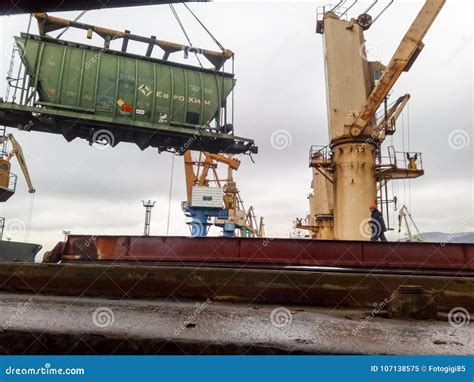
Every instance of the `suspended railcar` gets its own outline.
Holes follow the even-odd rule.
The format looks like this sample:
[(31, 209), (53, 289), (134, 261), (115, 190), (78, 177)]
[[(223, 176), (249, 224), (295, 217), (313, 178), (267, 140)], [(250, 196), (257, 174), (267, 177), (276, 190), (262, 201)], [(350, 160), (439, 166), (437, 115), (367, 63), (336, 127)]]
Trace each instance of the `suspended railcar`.
[(87, 139), (92, 143), (106, 143), (114, 146), (121, 141), (135, 143), (142, 149), (152, 146), (161, 150), (173, 150), (182, 153), (188, 149), (213, 152), (241, 153), (257, 151), (253, 140), (234, 136), (232, 123), (227, 120), (227, 102), (236, 82), (233, 74), (212, 69), (206, 69), (139, 55), (32, 35), (23, 34), (15, 40), (22, 62), (17, 78), (10, 77), (10, 84), (14, 89), (12, 100), (0, 102), (0, 123), (15, 127), (25, 127), (30, 130), (61, 134), (69, 141), (77, 137)]

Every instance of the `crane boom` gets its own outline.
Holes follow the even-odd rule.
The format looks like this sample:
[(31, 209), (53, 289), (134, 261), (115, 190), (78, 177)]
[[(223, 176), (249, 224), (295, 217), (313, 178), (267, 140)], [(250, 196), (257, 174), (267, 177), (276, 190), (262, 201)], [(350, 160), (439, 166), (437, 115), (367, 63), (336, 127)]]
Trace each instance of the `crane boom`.
[(205, 156), (214, 160), (227, 165), (232, 169), (237, 171), (240, 166), (241, 161), (235, 158), (231, 155), (215, 154), (204, 152)]
[(387, 114), (381, 120), (378, 124), (377, 129), (379, 132), (384, 131), (387, 135), (390, 131), (394, 131), (396, 121), (400, 115), (410, 98), (410, 94), (405, 94), (397, 99), (388, 111)]
[(195, 173), (193, 168), (194, 164), (192, 158), (191, 151), (188, 150), (183, 154), (185, 170), (186, 191), (187, 193), (187, 202), (191, 204), (192, 196), (192, 188), (197, 181), (197, 177)]
[[(183, 155), (184, 159), (187, 200), (182, 205), (186, 216), (192, 218), (190, 224), (192, 235), (197, 236), (207, 236), (209, 218), (214, 218), (214, 226), (222, 227), (224, 236), (231, 237), (239, 231), (241, 236), (262, 237), (264, 233), (263, 228), (263, 218), (258, 225), (253, 207), (246, 211), (236, 183), (233, 177), (233, 171), (238, 170), (242, 162), (230, 154), (215, 154), (207, 152), (199, 152), (199, 158), (193, 159), (191, 150), (187, 150)], [(197, 192), (201, 192), (203, 188), (210, 187), (210, 183), (216, 184), (217, 188), (222, 189), (222, 208), (212, 207), (195, 203), (192, 196)], [(218, 164), (226, 165), (227, 169), (227, 175), (224, 179), (219, 177)], [(210, 200), (216, 196), (210, 195)], [(205, 227), (207, 229), (194, 229)]]
[[(402, 225), (402, 221), (404, 221), (407, 232), (408, 237), (408, 241), (416, 241), (421, 242), (425, 241), (419, 230), (415, 222), (410, 213), (405, 205), (403, 205), (399, 212), (399, 228), (398, 232), (401, 232)], [(410, 221), (416, 231), (416, 235), (413, 235), (413, 234), (410, 227)]]
[(21, 147), (17, 140), (11, 134), (6, 135), (7, 139), (11, 142), (12, 148), (6, 159), (9, 160), (14, 156), (16, 157), (18, 161), (23, 174), (28, 185), (29, 193), (33, 193), (36, 191), (33, 186), (24, 155)]
[(424, 46), (422, 40), (439, 13), (446, 0), (427, 0), (400, 43), (390, 62), (384, 70), (380, 79), (362, 107), (360, 112), (351, 127), (351, 135), (356, 136), (360, 135), (372, 118), (374, 114), (389, 92), (403, 71), (408, 71), (420, 52)]
[[(185, 168), (185, 173), (187, 197), (188, 203), (191, 203), (192, 197), (192, 186), (206, 186), (208, 174), (210, 169), (214, 170), (217, 162), (225, 164), (230, 168), (228, 169), (237, 170), (240, 166), (241, 161), (230, 155), (218, 154), (214, 154), (207, 152), (202, 152), (200, 156), (204, 155), (205, 160), (194, 161), (192, 158), (191, 151), (187, 150), (183, 155)], [(195, 163), (201, 171), (201, 172), (196, 173), (194, 169)], [(216, 182), (218, 179), (216, 175)]]

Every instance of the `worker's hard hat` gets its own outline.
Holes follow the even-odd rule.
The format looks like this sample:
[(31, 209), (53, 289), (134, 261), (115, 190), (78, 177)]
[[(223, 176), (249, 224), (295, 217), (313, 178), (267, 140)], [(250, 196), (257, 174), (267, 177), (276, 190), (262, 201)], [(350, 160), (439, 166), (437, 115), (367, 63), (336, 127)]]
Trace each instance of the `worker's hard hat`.
[(377, 209), (377, 205), (374, 203), (370, 205), (370, 209)]

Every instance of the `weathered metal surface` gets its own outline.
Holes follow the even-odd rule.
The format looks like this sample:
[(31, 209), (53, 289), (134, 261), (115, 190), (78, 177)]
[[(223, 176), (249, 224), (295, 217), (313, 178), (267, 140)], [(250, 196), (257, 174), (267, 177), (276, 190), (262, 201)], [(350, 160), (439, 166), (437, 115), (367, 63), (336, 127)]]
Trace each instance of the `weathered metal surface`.
[(380, 79), (365, 102), (351, 127), (351, 134), (357, 136), (362, 133), (377, 110), (396, 82), (403, 71), (408, 71), (411, 66), (424, 46), (422, 41), (434, 21), (443, 7), (445, 0), (427, 0), (417, 16), (406, 33), (388, 65), (383, 72)]
[[(132, 131), (125, 125), (117, 124), (111, 127), (109, 121), (92, 121), (82, 118), (84, 113), (51, 109), (43, 109), (38, 113), (38, 107), (19, 105), (8, 102), (2, 103), (0, 99), (0, 123), (11, 127), (26, 126), (35, 126), (30, 130), (61, 135), (69, 142), (76, 138), (86, 139), (93, 144), (104, 140), (108, 144), (116, 145), (121, 142), (131, 142), (137, 144), (141, 150), (151, 147), (155, 147), (160, 151), (165, 151), (173, 147), (180, 155), (187, 149), (217, 153), (222, 152), (233, 154), (248, 152), (256, 153), (258, 149), (255, 145), (253, 140), (228, 134), (219, 134), (210, 133), (205, 130), (185, 129), (160, 129), (136, 128)], [(214, 139), (218, 135), (220, 139)]]
[(122, 40), (122, 52), (126, 52), (130, 41), (134, 41), (148, 44), (146, 53), (146, 57), (150, 57), (154, 46), (160, 47), (164, 52), (164, 59), (167, 59), (170, 54), (184, 51), (185, 54), (189, 54), (191, 49), (194, 54), (201, 54), (209, 60), (213, 64), (215, 69), (219, 70), (227, 60), (233, 57), (234, 53), (228, 49), (224, 49), (220, 52), (175, 43), (167, 41), (160, 40), (155, 37), (146, 37), (130, 33), (78, 22), (74, 20), (69, 20), (48, 15), (45, 13), (35, 13), (34, 15), (38, 21), (39, 32), (42, 37), (47, 36), (50, 32), (67, 27), (68, 28), (74, 28), (86, 30), (89, 36), (94, 32), (104, 40), (104, 47), (109, 48), (111, 40)]
[(252, 302), (264, 303), (340, 307), (368, 307), (390, 298), (391, 294), (402, 285), (417, 285), (432, 293), (439, 310), (444, 311), (461, 306), (474, 312), (474, 276), (435, 276), (411, 274), (401, 275), (370, 273), (325, 272), (324, 270), (295, 270), (255, 268), (251, 269), (236, 266), (227, 268), (187, 266), (183, 264), (173, 266), (114, 264), (27, 264), (5, 263), (0, 268), (0, 290), (14, 292), (131, 299), (168, 298), (205, 300), (209, 298), (215, 301)]
[(373, 308), (352, 310), (342, 309), (305, 308), (288, 305), (229, 304), (205, 299), (193, 302), (177, 301), (173, 298), (149, 301), (113, 301), (97, 298), (69, 298), (46, 296), (38, 296), (33, 294), (19, 295), (0, 293), (0, 325), (3, 329), (0, 338), (0, 353), (5, 354), (290, 354), (443, 354), (474, 355), (474, 338), (471, 326), (451, 326), (445, 317), (437, 320), (413, 321), (389, 320), (382, 317), (384, 312), (374, 314)]
[(0, 102), (0, 123), (14, 127), (21, 126), (26, 122), (29, 130), (61, 134), (69, 141), (79, 137), (94, 143), (105, 142), (113, 147), (120, 142), (136, 143), (141, 149), (156, 147), (161, 150), (173, 149), (181, 154), (188, 149), (205, 150), (215, 153), (224, 151), (230, 153), (258, 152), (252, 140), (234, 136), (230, 124), (221, 116), (226, 115), (224, 107), (235, 82), (233, 74), (160, 60), (96, 47), (22, 34), (15, 40), (20, 50), (28, 79), (19, 91), (15, 102)]
[[(405, 35), (387, 67), (380, 63), (370, 62), (363, 32), (371, 25), (371, 16), (364, 13), (363, 18), (347, 20), (347, 13), (341, 11), (337, 6), (327, 9), (323, 7), (323, 18), (317, 17), (317, 32), (323, 34), (330, 147), (332, 152), (328, 158), (331, 165), (327, 166), (314, 160), (315, 168), (319, 172), (313, 171), (313, 193), (309, 196), (310, 208), (309, 223), (298, 227), (311, 230), (313, 238), (334, 238), (338, 240), (364, 240), (370, 237), (370, 228), (367, 223), (371, 219), (369, 206), (375, 202), (382, 206), (388, 201), (386, 182), (398, 179), (415, 178), (424, 174), (423, 169), (416, 169), (416, 159), (412, 161), (407, 169), (398, 169), (394, 166), (383, 176), (379, 167), (382, 157), (376, 154), (385, 138), (387, 126), (378, 123), (376, 112), (404, 70), (408, 70), (423, 46), (422, 40), (443, 6), (446, 0), (427, 0)], [(324, 175), (333, 183), (329, 190), (330, 194), (327, 200), (327, 181), (320, 174)], [(385, 109), (385, 122), (389, 116), (387, 103)], [(397, 118), (396, 108), (390, 118)], [(333, 204), (333, 209), (326, 211)]]
[(378, 242), (289, 239), (265, 239), (237, 238), (229, 239), (216, 237), (200, 238), (156, 236), (103, 236), (69, 235), (67, 242), (58, 244), (47, 257), (51, 263), (61, 259), (66, 260), (161, 261), (173, 261), (184, 262), (189, 261), (251, 263), (298, 265), (369, 267), (376, 268), (435, 269), (474, 270), (474, 244), (438, 243)]
[(72, 43), (58, 43), (54, 40), (28, 35), (16, 38), (16, 42), (22, 53), (28, 75), (32, 76), (41, 99), (36, 102), (46, 107), (76, 110), (85, 112), (83, 119), (94, 119), (99, 116), (111, 117), (112, 122), (142, 127), (159, 128), (172, 125), (191, 128), (198, 128), (211, 122), (233, 88), (235, 81), (232, 74), (204, 69), (141, 56)]
[(387, 315), (389, 318), (424, 319), (432, 319), (436, 318), (438, 314), (437, 307), (431, 292), (425, 290), (421, 287), (416, 285), (403, 285), (396, 290), (392, 295), (388, 304), (388, 310)]
[(36, 254), (41, 250), (42, 246), (37, 244), (23, 243), (19, 242), (7, 241), (0, 240), (0, 263), (3, 261), (13, 261), (30, 262), (34, 262)]

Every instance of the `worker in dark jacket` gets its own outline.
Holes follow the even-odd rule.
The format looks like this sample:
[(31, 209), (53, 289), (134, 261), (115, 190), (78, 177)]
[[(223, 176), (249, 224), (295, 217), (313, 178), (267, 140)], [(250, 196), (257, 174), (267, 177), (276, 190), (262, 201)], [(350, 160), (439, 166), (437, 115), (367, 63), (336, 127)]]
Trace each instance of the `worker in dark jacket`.
[(371, 218), (369, 223), (371, 228), (372, 235), (370, 241), (387, 241), (384, 232), (387, 231), (383, 217), (382, 213), (377, 209), (377, 204), (372, 204), (370, 207), (371, 214)]

